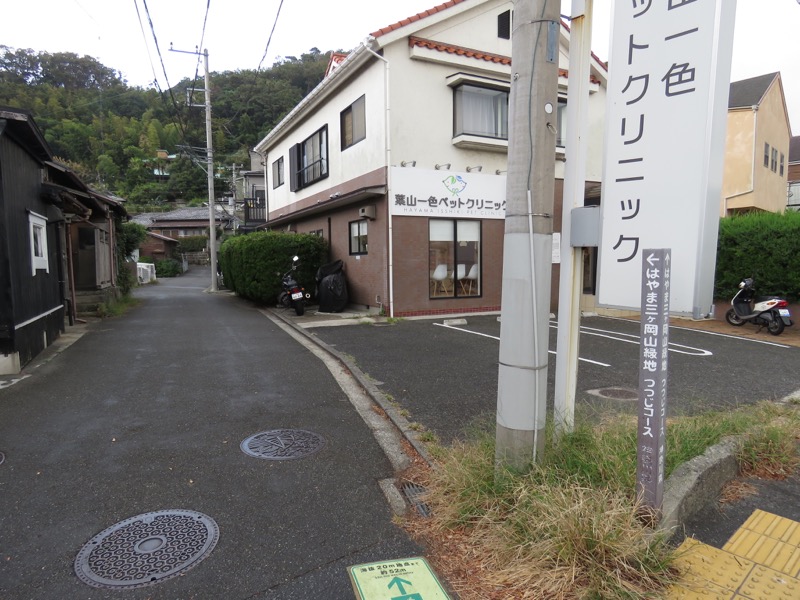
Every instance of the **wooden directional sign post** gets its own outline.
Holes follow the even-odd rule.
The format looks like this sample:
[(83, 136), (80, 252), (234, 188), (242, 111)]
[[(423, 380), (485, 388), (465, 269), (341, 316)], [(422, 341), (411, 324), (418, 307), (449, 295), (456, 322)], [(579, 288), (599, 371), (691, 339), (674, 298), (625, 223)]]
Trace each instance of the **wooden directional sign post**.
[(639, 376), (639, 398), (637, 464), (637, 490), (645, 504), (659, 512), (662, 504), (665, 463), (669, 319), (671, 249), (645, 249), (642, 255), (641, 326)]
[(357, 600), (451, 600), (425, 559), (420, 557), (394, 559), (380, 562), (351, 566), (348, 571)]

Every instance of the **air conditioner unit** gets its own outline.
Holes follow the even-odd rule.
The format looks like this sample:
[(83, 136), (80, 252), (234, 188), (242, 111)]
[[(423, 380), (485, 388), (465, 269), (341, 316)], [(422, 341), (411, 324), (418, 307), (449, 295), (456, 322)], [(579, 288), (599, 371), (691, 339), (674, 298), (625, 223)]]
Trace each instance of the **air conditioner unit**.
[(370, 205), (359, 208), (359, 217), (368, 219), (373, 220), (375, 219), (376, 209), (375, 205)]

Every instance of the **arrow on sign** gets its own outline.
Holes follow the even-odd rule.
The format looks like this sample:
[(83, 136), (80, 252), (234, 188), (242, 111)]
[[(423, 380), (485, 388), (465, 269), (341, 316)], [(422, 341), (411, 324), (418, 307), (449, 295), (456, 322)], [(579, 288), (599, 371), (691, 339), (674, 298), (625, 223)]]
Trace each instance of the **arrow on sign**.
[(652, 253), (646, 259), (648, 263), (651, 266), (653, 266), (655, 262), (659, 262), (660, 259), (655, 257)]
[(405, 590), (403, 584), (410, 586), (412, 585), (412, 583), (399, 577), (394, 577), (388, 585), (388, 588), (395, 586), (398, 588), (399, 593), (405, 595)]

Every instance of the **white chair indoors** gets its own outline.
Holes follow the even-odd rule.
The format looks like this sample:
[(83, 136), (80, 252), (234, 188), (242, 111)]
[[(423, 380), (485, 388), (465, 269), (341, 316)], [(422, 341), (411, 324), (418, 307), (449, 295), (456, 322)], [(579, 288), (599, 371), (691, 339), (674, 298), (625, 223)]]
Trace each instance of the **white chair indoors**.
[(458, 264), (456, 272), (456, 280), (459, 282), (462, 293), (467, 294), (467, 288), (464, 282), (467, 273), (465, 264)]
[(468, 294), (472, 296), (473, 290), (473, 283), (476, 288), (476, 293), (478, 293), (478, 286), (477, 282), (479, 274), (478, 269), (478, 263), (473, 264), (465, 278), (468, 282)]
[(446, 264), (438, 264), (431, 276), (434, 284), (433, 291), (433, 296), (438, 295), (439, 290), (440, 288), (443, 294), (448, 294), (446, 282), (450, 278)]

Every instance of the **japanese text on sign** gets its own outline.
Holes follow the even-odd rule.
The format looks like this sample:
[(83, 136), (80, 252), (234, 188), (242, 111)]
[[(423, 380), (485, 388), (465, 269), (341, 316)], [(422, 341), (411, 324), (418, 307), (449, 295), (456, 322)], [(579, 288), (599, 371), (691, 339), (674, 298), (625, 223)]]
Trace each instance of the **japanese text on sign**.
[[(713, 210), (718, 210), (719, 194), (709, 190), (709, 148), (724, 145), (724, 125), (721, 134), (709, 135), (713, 111), (726, 112), (727, 76), (722, 86), (714, 44), (732, 43), (732, 17), (729, 36), (718, 39), (718, 32), (729, 27), (720, 13), (735, 9), (735, 0), (632, 0), (616, 2), (609, 83), (600, 258), (599, 303), (607, 306), (638, 307), (637, 271), (643, 247), (672, 247), (674, 260), (688, 276), (673, 289), (673, 311), (692, 312), (698, 255), (698, 238), (717, 233), (707, 225), (704, 216), (711, 201)], [(710, 280), (708, 294), (710, 299), (713, 284)], [(721, 186), (721, 161), (718, 178)]]
[(642, 266), (640, 345), (638, 434), (637, 465), (637, 486), (645, 504), (660, 510), (663, 495), (665, 456), (669, 334), (669, 311), (671, 260), (670, 250), (643, 250)]

